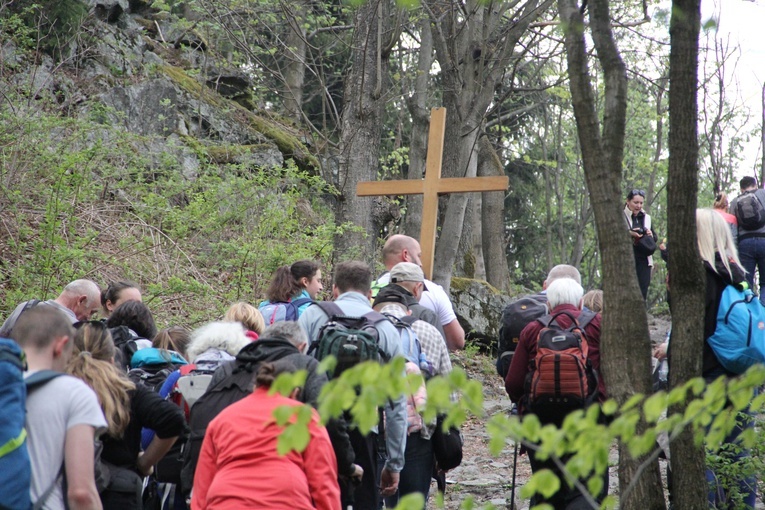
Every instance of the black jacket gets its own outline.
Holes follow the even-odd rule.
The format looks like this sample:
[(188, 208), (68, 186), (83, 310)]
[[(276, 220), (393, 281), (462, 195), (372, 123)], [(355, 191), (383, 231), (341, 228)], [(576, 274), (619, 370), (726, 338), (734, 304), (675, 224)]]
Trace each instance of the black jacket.
[(731, 261), (730, 264), (732, 275), (724, 265), (718, 253), (715, 262), (715, 271), (705, 261), (706, 279), (705, 314), (704, 319), (704, 345), (702, 375), (709, 380), (715, 379), (721, 375), (733, 376), (737, 375), (727, 371), (720, 363), (707, 341), (715, 332), (717, 319), (717, 315), (723, 292), (726, 286), (730, 284), (739, 284), (746, 281), (745, 274), (742, 268)]
[(172, 402), (165, 400), (156, 393), (139, 384), (134, 391), (130, 391), (130, 420), (127, 428), (121, 438), (114, 438), (107, 435), (103, 435), (103, 450), (101, 456), (103, 460), (117, 466), (134, 469), (141, 447), (141, 429), (145, 427), (155, 431), (157, 437), (165, 439), (182, 435), (185, 425), (185, 420), (182, 410)]

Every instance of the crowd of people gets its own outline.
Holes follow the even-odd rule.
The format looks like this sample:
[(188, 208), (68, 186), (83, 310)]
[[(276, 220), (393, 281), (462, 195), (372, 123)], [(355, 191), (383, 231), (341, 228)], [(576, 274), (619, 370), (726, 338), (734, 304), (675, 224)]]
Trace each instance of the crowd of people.
[[(380, 363), (405, 356), (407, 373), (444, 376), (452, 370), (449, 351), (464, 347), (465, 337), (446, 292), (422, 274), (419, 242), (398, 234), (387, 240), (381, 255), (387, 271), (374, 281), (370, 266), (355, 260), (334, 265), (330, 300), (319, 301), (323, 286), (320, 263), (304, 259), (278, 269), (260, 306), (242, 302), (232, 304), (221, 319), (190, 331), (178, 323), (159, 330), (137, 284), (127, 281), (110, 283), (104, 291), (92, 280), (73, 280), (54, 300), (28, 300), (15, 307), (0, 329), (0, 336), (13, 338), (26, 354), (28, 387), (26, 429), (31, 472), (30, 497), (36, 508), (55, 509), (202, 509), (275, 508), (321, 509), (394, 507), (401, 496), (419, 492), (427, 501), (434, 472), (441, 475), (432, 442), (436, 422), (425, 422), (421, 414), (428, 396), (424, 385), (381, 406), (384, 431), (359, 432), (347, 413), (322, 424), (315, 409), (308, 420), (306, 448), (279, 456), (276, 444), (283, 427), (276, 424), (272, 412), (279, 407), (317, 406), (321, 390), (334, 375), (317, 371), (323, 339), (351, 317), (359, 321), (358, 331), (372, 336)], [(534, 413), (545, 423), (561, 424), (568, 411), (606, 400), (607, 390), (600, 373), (602, 290), (584, 291), (577, 268), (560, 264), (549, 271), (541, 293), (530, 297), (542, 306), (518, 331), (509, 365), (502, 374), (508, 394), (521, 415)], [(725, 368), (710, 345), (723, 292), (727, 286), (751, 287), (760, 241), (765, 235), (765, 204), (762, 229), (747, 230), (736, 213), (740, 196), (730, 204), (731, 214), (721, 208), (697, 210), (698, 244), (707, 279), (702, 377), (708, 380), (739, 375)], [(642, 238), (657, 238), (644, 208), (645, 192), (630, 190), (624, 212), (634, 249), (640, 291), (646, 296), (653, 261)], [(601, 494), (583, 494), (580, 485), (564, 485), (552, 496), (532, 500), (560, 509), (588, 508), (605, 497), (609, 485), (606, 469)], [(278, 374), (306, 370), (306, 383), (285, 396), (269, 392)], [(547, 341), (549, 330), (566, 343), (570, 365), (547, 369), (547, 353), (557, 349)], [(549, 469), (560, 475), (560, 463), (537, 455), (534, 443), (524, 444), (533, 470)], [(756, 480), (745, 476), (737, 485), (747, 508), (753, 508)], [(752, 426), (751, 417), (744, 412), (726, 442), (734, 445), (743, 431)], [(726, 505), (728, 486), (710, 489), (709, 505)], [(671, 344), (660, 345), (655, 352), (656, 358), (671, 358)], [(563, 405), (556, 397), (563, 387), (573, 389)], [(739, 447), (732, 461), (739, 462), (749, 453)], [(742, 179), (742, 191), (762, 200)], [(713, 469), (707, 470), (711, 486), (718, 480)], [(404, 337), (416, 338), (416, 353)], [(724, 194), (715, 203), (728, 204)]]
[[(445, 291), (426, 279), (420, 266), (420, 244), (414, 238), (398, 235), (390, 238), (383, 249), (387, 272), (375, 283), (369, 265), (355, 260), (334, 265), (331, 305), (339, 308), (337, 314), (319, 299), (323, 288), (321, 268), (316, 261), (302, 260), (278, 269), (260, 306), (242, 302), (232, 304), (221, 319), (190, 330), (178, 324), (159, 329), (138, 285), (129, 281), (111, 282), (103, 292), (93, 280), (73, 280), (54, 300), (30, 300), (18, 305), (3, 324), (1, 330), (23, 348), (28, 364), (27, 381), (39, 374), (56, 374), (48, 381), (28, 388), (26, 430), (32, 477), (29, 497), (36, 509), (228, 508), (373, 509), (394, 505), (403, 495), (418, 492), (427, 499), (433, 473), (439, 470), (430, 440), (436, 426), (421, 419), (426, 397), (425, 386), (382, 405), (385, 429), (362, 435), (346, 414), (322, 424), (314, 409), (308, 423), (307, 447), (279, 456), (275, 443), (284, 428), (275, 423), (272, 410), (284, 406), (317, 405), (320, 391), (332, 375), (317, 371), (318, 356), (308, 354), (311, 345), (320, 341), (328, 323), (347, 317), (366, 318), (385, 362), (409, 354), (402, 342), (405, 328), (416, 341), (418, 358), (406, 363), (407, 374), (427, 366), (427, 376), (448, 374), (452, 368), (448, 350), (464, 346), (464, 335)], [(306, 384), (284, 396), (268, 392), (276, 375), (306, 369)]]

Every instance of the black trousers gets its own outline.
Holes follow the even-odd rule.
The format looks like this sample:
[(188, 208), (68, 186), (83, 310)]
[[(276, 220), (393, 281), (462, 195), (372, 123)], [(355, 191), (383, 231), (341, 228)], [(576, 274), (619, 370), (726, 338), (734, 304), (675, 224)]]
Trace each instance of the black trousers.
[(647, 300), (648, 289), (650, 284), (652, 268), (648, 264), (648, 258), (646, 257), (635, 254), (635, 264), (638, 281), (644, 300)]
[[(542, 469), (550, 469), (561, 481), (561, 489), (549, 499), (543, 499), (540, 495), (535, 495), (532, 499), (531, 506), (543, 503), (551, 504), (555, 510), (591, 510), (592, 506), (588, 502), (579, 490), (575, 487), (569, 487), (559, 468), (551, 459), (539, 460), (535, 458), (535, 452), (530, 448), (527, 449), (532, 470), (535, 473)], [(607, 468), (603, 476), (603, 489), (600, 494), (592, 496), (600, 503), (604, 499), (608, 492), (608, 482), (609, 476)], [(564, 457), (561, 462), (564, 464), (568, 461), (568, 457)], [(586, 488), (586, 480), (580, 480)]]
[(353, 510), (378, 510), (380, 506), (380, 497), (377, 482), (379, 478), (377, 454), (377, 434), (373, 433), (363, 436), (355, 427), (349, 430), (349, 437), (355, 456), (354, 462), (360, 466), (364, 471), (361, 483), (355, 487), (352, 493), (353, 501), (343, 501), (343, 508), (352, 503)]

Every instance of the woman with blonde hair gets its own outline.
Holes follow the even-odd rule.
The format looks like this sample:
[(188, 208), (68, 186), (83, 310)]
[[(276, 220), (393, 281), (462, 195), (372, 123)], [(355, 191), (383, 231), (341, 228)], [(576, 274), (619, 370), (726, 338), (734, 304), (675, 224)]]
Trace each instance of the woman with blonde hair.
[(242, 324), (246, 330), (247, 336), (253, 341), (257, 340), (265, 328), (265, 322), (263, 316), (259, 310), (253, 306), (245, 302), (237, 302), (230, 306), (222, 319), (227, 322), (238, 322)]
[(82, 380), (95, 391), (107, 421), (108, 425), (107, 433), (112, 437), (117, 438), (121, 437), (130, 421), (129, 392), (135, 390), (135, 385), (129, 378), (114, 365), (115, 348), (108, 328), (101, 321), (84, 322), (78, 329), (74, 339), (73, 355), (67, 368), (68, 373)]
[[(68, 368), (69, 373), (81, 379), (91, 386), (97, 395), (108, 422), (108, 434), (103, 437), (103, 448), (101, 459), (109, 465), (112, 483), (100, 493), (103, 507), (112, 510), (141, 508), (140, 495), (144, 477), (150, 474), (154, 466), (169, 450), (185, 427), (182, 411), (172, 403), (164, 400), (156, 393), (141, 384), (133, 384), (114, 364), (115, 348), (109, 329), (101, 321), (88, 321), (80, 324), (74, 340), (74, 354)], [(156, 431), (156, 436), (142, 453), (140, 443), (142, 426)], [(125, 490), (127, 486), (135, 491)]]
[[(721, 215), (711, 209), (697, 209), (696, 216), (698, 249), (706, 271), (706, 291), (704, 325), (704, 337), (702, 375), (708, 384), (721, 376), (732, 378), (738, 375), (727, 370), (718, 359), (708, 341), (716, 331), (718, 309), (722, 299), (723, 292), (728, 285), (734, 285), (740, 288), (747, 287), (746, 280), (728, 224)], [(710, 508), (727, 508), (731, 501), (730, 487), (736, 485), (743, 504), (735, 508), (754, 508), (756, 493), (756, 481), (753, 476), (742, 475), (734, 480), (720, 481), (712, 466), (707, 466), (707, 480), (711, 488), (708, 497)], [(730, 445), (719, 452), (726, 464), (745, 464), (751, 453), (739, 443), (738, 438), (745, 429), (752, 428), (753, 423), (752, 417), (742, 410), (736, 421), (736, 425), (722, 445)], [(670, 345), (670, 368), (672, 354)]]

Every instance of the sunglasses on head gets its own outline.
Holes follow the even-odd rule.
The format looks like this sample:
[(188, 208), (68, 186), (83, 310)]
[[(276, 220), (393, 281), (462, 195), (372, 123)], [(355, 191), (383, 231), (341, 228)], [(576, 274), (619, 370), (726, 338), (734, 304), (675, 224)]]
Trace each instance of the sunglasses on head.
[(646, 195), (644, 190), (637, 189), (633, 189), (630, 193), (630, 195), (634, 197), (634, 196), (638, 195), (644, 197), (644, 199)]

